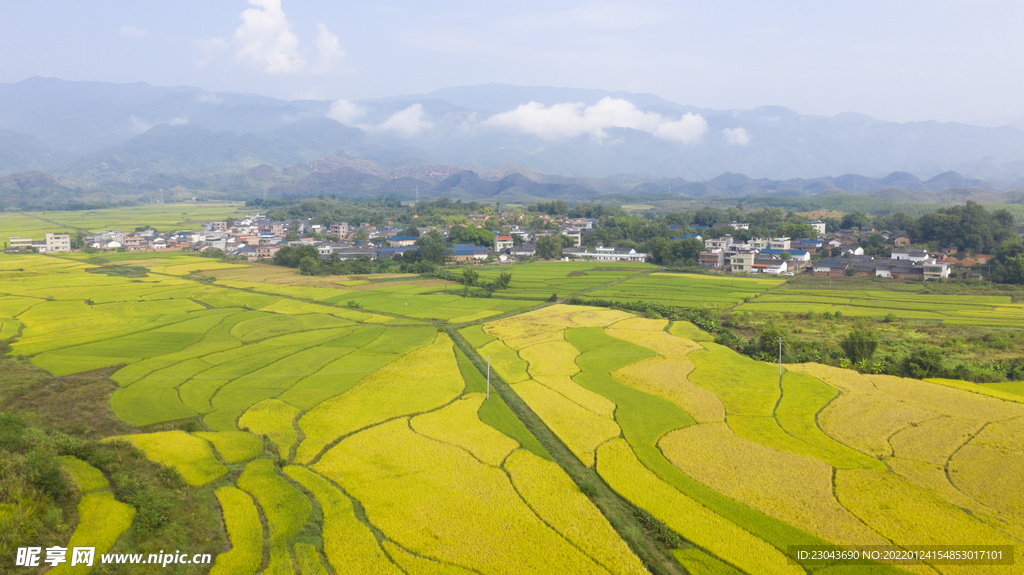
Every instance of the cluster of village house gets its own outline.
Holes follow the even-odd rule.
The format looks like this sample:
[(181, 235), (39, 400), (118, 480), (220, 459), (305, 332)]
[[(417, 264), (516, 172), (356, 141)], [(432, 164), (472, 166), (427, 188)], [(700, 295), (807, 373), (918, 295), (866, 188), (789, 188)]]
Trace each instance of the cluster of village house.
[[(729, 235), (717, 238), (704, 238), (699, 234), (708, 226), (669, 226), (672, 231), (687, 231), (672, 240), (695, 239), (705, 243), (697, 261), (700, 266), (733, 273), (764, 273), (776, 275), (794, 275), (800, 273), (835, 276), (857, 275), (861, 276), (928, 280), (948, 277), (952, 262), (968, 265), (987, 262), (987, 256), (979, 255), (969, 259), (955, 260), (956, 246), (949, 246), (933, 256), (925, 250), (908, 248), (912, 239), (902, 232), (879, 231), (891, 248), (889, 259), (865, 255), (861, 243), (877, 230), (842, 230), (827, 234), (823, 221), (806, 222), (818, 233), (815, 238), (766, 237), (740, 241)], [(254, 261), (271, 258), (284, 246), (314, 245), (322, 257), (335, 257), (344, 260), (366, 257), (370, 259), (391, 258), (416, 248), (417, 237), (435, 229), (447, 237), (450, 229), (417, 226), (417, 235), (411, 235), (409, 227), (387, 222), (380, 227), (364, 223), (355, 226), (344, 222), (323, 227), (308, 220), (273, 221), (257, 214), (234, 221), (230, 226), (226, 221), (211, 222), (198, 231), (159, 232), (149, 229), (130, 233), (114, 230), (85, 236), (85, 244), (97, 249), (122, 249), (129, 251), (184, 249), (196, 252), (218, 249), (229, 255)], [(536, 239), (556, 233), (572, 238), (576, 245), (562, 248), (563, 258), (637, 262), (649, 261), (650, 255), (631, 248), (606, 247), (598, 243), (592, 251), (581, 243), (582, 232), (596, 228), (597, 220), (582, 218), (552, 218), (559, 226), (559, 232), (522, 230), (516, 225), (504, 226), (502, 232), (494, 232), (493, 244), (489, 247), (456, 243), (449, 244), (453, 261), (484, 260), (491, 256), (503, 260), (536, 256)], [(44, 242), (12, 236), (9, 250), (32, 248), (41, 252), (71, 252), (70, 235), (47, 233)], [(747, 223), (731, 222), (710, 226), (716, 228), (750, 229)], [(470, 225), (480, 224), (491, 216), (484, 214), (469, 215)], [(330, 241), (315, 240), (313, 234), (338, 238)], [(292, 231), (299, 239), (285, 240)], [(821, 258), (811, 258), (812, 254), (822, 254)]]
[[(85, 236), (84, 243), (95, 249), (123, 249), (127, 251), (186, 250), (197, 252), (218, 249), (233, 257), (243, 257), (251, 261), (270, 259), (284, 246), (314, 245), (322, 257), (335, 257), (344, 260), (366, 257), (370, 259), (391, 258), (417, 248), (415, 244), (419, 236), (436, 229), (447, 239), (450, 229), (430, 227), (416, 227), (416, 235), (411, 235), (409, 227), (388, 222), (379, 227), (364, 223), (357, 225), (342, 223), (324, 226), (305, 220), (273, 221), (257, 214), (233, 221), (229, 227), (227, 221), (211, 222), (199, 230), (167, 233), (149, 229), (127, 233), (120, 230), (112, 230)], [(533, 257), (536, 253), (536, 239), (558, 233), (570, 237), (577, 246), (563, 249), (563, 256), (604, 261), (647, 261), (648, 255), (632, 249), (596, 247), (592, 252), (581, 246), (581, 233), (596, 226), (596, 220), (580, 218), (558, 219), (559, 231), (527, 231), (512, 224), (495, 233), (491, 246), (450, 243), (450, 257), (455, 261), (483, 260), (491, 256), (502, 260)], [(11, 251), (32, 248), (40, 252), (70, 252), (70, 236), (66, 234), (48, 234), (45, 242), (34, 241), (30, 238), (11, 237)], [(485, 214), (469, 215), (470, 225), (476, 225), (491, 217)], [(338, 238), (330, 241), (314, 239), (314, 235)], [(298, 239), (286, 240), (293, 231)]]
[[(951, 263), (960, 261), (951, 256), (957, 252), (955, 245), (944, 248), (941, 255), (931, 255), (925, 249), (910, 249), (911, 239), (904, 232), (872, 229), (844, 230), (826, 234), (826, 224), (820, 221), (806, 222), (818, 233), (815, 238), (768, 237), (739, 241), (730, 236), (704, 239), (698, 234), (687, 234), (677, 239), (693, 238), (704, 241), (706, 249), (699, 254), (699, 266), (737, 273), (764, 273), (776, 275), (794, 275), (800, 273), (830, 276), (860, 276), (925, 280), (949, 277)], [(878, 258), (864, 253), (861, 243), (874, 233), (880, 233), (891, 248), (889, 258)], [(730, 226), (736, 229), (749, 229), (749, 224), (734, 222), (713, 225), (717, 228)], [(822, 258), (812, 258), (812, 254), (822, 254)], [(981, 275), (973, 274), (979, 280)]]

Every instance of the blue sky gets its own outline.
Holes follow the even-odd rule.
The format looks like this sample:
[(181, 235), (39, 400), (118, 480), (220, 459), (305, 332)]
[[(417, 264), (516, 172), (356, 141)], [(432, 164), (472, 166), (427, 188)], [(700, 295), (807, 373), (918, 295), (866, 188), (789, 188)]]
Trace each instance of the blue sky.
[(309, 0), (222, 0), (214, 3), (192, 0), (129, 2), (121, 0), (87, 3), (46, 0), (6, 2), (0, 20), (0, 82), (16, 82), (38, 74), (68, 79), (197, 86), (216, 91), (254, 92), (283, 98), (360, 99), (492, 82), (650, 92), (680, 103), (719, 109), (782, 105), (803, 113), (832, 115), (853, 110), (891, 121), (932, 120), (996, 124), (1024, 116), (1024, 33), (1024, 2), (1013, 0), (693, 2), (522, 1), (513, 3), (475, 2), (329, 2)]

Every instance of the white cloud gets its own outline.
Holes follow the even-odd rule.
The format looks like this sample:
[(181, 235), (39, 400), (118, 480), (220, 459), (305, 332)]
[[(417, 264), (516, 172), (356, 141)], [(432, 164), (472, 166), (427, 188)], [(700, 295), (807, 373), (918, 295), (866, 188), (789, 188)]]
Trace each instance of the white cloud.
[(339, 64), (345, 55), (345, 51), (341, 50), (338, 37), (330, 33), (324, 23), (318, 23), (318, 34), (315, 43), (319, 57), (317, 72), (327, 72), (332, 70)]
[(149, 34), (148, 30), (144, 28), (138, 28), (130, 26), (122, 26), (119, 30), (120, 35), (133, 38), (141, 38)]
[(147, 122), (144, 120), (133, 115), (129, 119), (131, 123), (131, 131), (136, 134), (141, 134), (147, 131), (152, 128), (154, 124)]
[(203, 57), (197, 61), (197, 66), (202, 69), (212, 62), (217, 53), (227, 49), (230, 45), (222, 38), (217, 37), (208, 39), (198, 40), (194, 42), (197, 47), (199, 47), (203, 54)]
[(751, 136), (748, 131), (743, 128), (737, 128), (731, 129), (727, 128), (722, 130), (727, 144), (731, 145), (746, 146), (751, 141)]
[(173, 126), (179, 125), (183, 125), (188, 123), (188, 119), (179, 118), (175, 118), (171, 120), (170, 125)]
[(196, 101), (202, 103), (211, 103), (217, 105), (223, 103), (223, 98), (216, 93), (208, 92), (197, 94)]
[(355, 121), (366, 114), (366, 109), (348, 100), (337, 100), (331, 104), (327, 117), (335, 120), (343, 124), (350, 125), (354, 125)]
[(394, 114), (382, 123), (376, 126), (360, 126), (364, 128), (377, 131), (392, 131), (407, 137), (414, 136), (427, 129), (433, 127), (433, 122), (424, 119), (425, 114), (423, 110), (422, 105), (417, 103), (405, 109)]
[(613, 127), (630, 128), (646, 132), (663, 139), (686, 143), (700, 141), (707, 129), (707, 122), (698, 114), (687, 113), (678, 120), (672, 120), (654, 112), (643, 112), (628, 100), (605, 97), (596, 104), (588, 107), (581, 103), (565, 103), (548, 106), (535, 102), (521, 105), (514, 110), (494, 115), (482, 123), (488, 126), (511, 129), (535, 135), (550, 140), (589, 134), (596, 139), (604, 139), (607, 135), (604, 130)]
[(240, 15), (242, 23), (234, 33), (233, 42), (237, 49), (234, 59), (272, 74), (297, 72), (302, 70), (306, 63), (298, 51), (298, 39), (291, 30), (291, 25), (282, 9), (280, 0), (249, 0), (249, 4), (256, 7), (245, 10)]

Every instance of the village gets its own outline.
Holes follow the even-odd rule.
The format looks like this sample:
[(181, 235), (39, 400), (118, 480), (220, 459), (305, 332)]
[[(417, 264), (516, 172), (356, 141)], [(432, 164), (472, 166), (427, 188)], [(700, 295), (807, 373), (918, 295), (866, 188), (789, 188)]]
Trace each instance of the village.
[[(598, 227), (598, 219), (561, 217), (545, 218), (559, 230), (523, 230), (517, 225), (502, 225), (500, 230), (490, 231), (492, 242), (458, 243), (448, 238), (458, 226), (482, 228), (488, 214), (470, 214), (467, 223), (443, 227), (431, 226), (415, 227), (388, 221), (382, 225), (339, 223), (321, 226), (310, 219), (272, 220), (258, 214), (234, 220), (212, 221), (197, 230), (165, 232), (148, 228), (127, 232), (117, 229), (89, 234), (47, 233), (42, 240), (12, 236), (6, 252), (33, 251), (40, 253), (61, 253), (83, 248), (91, 250), (134, 252), (179, 250), (253, 261), (271, 261), (281, 248), (313, 245), (323, 259), (350, 260), (365, 258), (369, 261), (394, 258), (417, 248), (418, 238), (433, 231), (439, 232), (449, 245), (448, 260), (458, 263), (502, 263), (530, 259), (585, 260), (611, 262), (652, 262), (652, 255), (629, 247), (604, 246), (600, 241), (588, 246), (583, 241), (583, 234)], [(986, 264), (992, 257), (981, 253), (957, 257), (958, 248), (951, 245), (933, 253), (915, 245), (908, 233), (900, 230), (842, 229), (826, 233), (826, 223), (817, 220), (805, 222), (817, 237), (752, 237), (744, 241), (729, 234), (704, 238), (708, 230), (748, 230), (750, 225), (742, 222), (717, 223), (712, 226), (669, 226), (673, 241), (695, 240), (704, 244), (695, 263), (710, 272), (791, 276), (802, 274), (837, 277), (872, 277), (923, 280), (947, 279), (955, 265), (970, 267)], [(538, 252), (538, 240), (557, 235), (561, 243), (554, 253)], [(880, 236), (884, 255), (867, 255), (862, 244)], [(984, 279), (980, 272), (968, 272), (966, 279)], [(1024, 227), (1014, 230), (1024, 238)]]

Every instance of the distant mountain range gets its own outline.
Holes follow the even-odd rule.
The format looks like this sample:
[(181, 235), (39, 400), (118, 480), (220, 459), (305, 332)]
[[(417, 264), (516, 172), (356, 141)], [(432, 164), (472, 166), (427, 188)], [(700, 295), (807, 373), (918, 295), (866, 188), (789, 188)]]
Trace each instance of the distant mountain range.
[(940, 191), (952, 189), (1004, 193), (1024, 185), (1024, 130), (1011, 126), (996, 128), (937, 122), (891, 123), (852, 113), (829, 117), (801, 115), (782, 107), (722, 111), (685, 106), (652, 95), (598, 90), (481, 85), (351, 103), (303, 100), (290, 102), (257, 95), (209, 92), (198, 88), (66, 81), (36, 77), (14, 84), (0, 84), (0, 176), (36, 171), (51, 173), (57, 186), (88, 196), (93, 189), (147, 192), (163, 189), (211, 190), (235, 196), (254, 193), (279, 195), (338, 194), (388, 195), (444, 194), (470, 198), (552, 197), (576, 200), (603, 194), (639, 193), (692, 196), (811, 195), (843, 191), (868, 195), (895, 188), (937, 198)]

